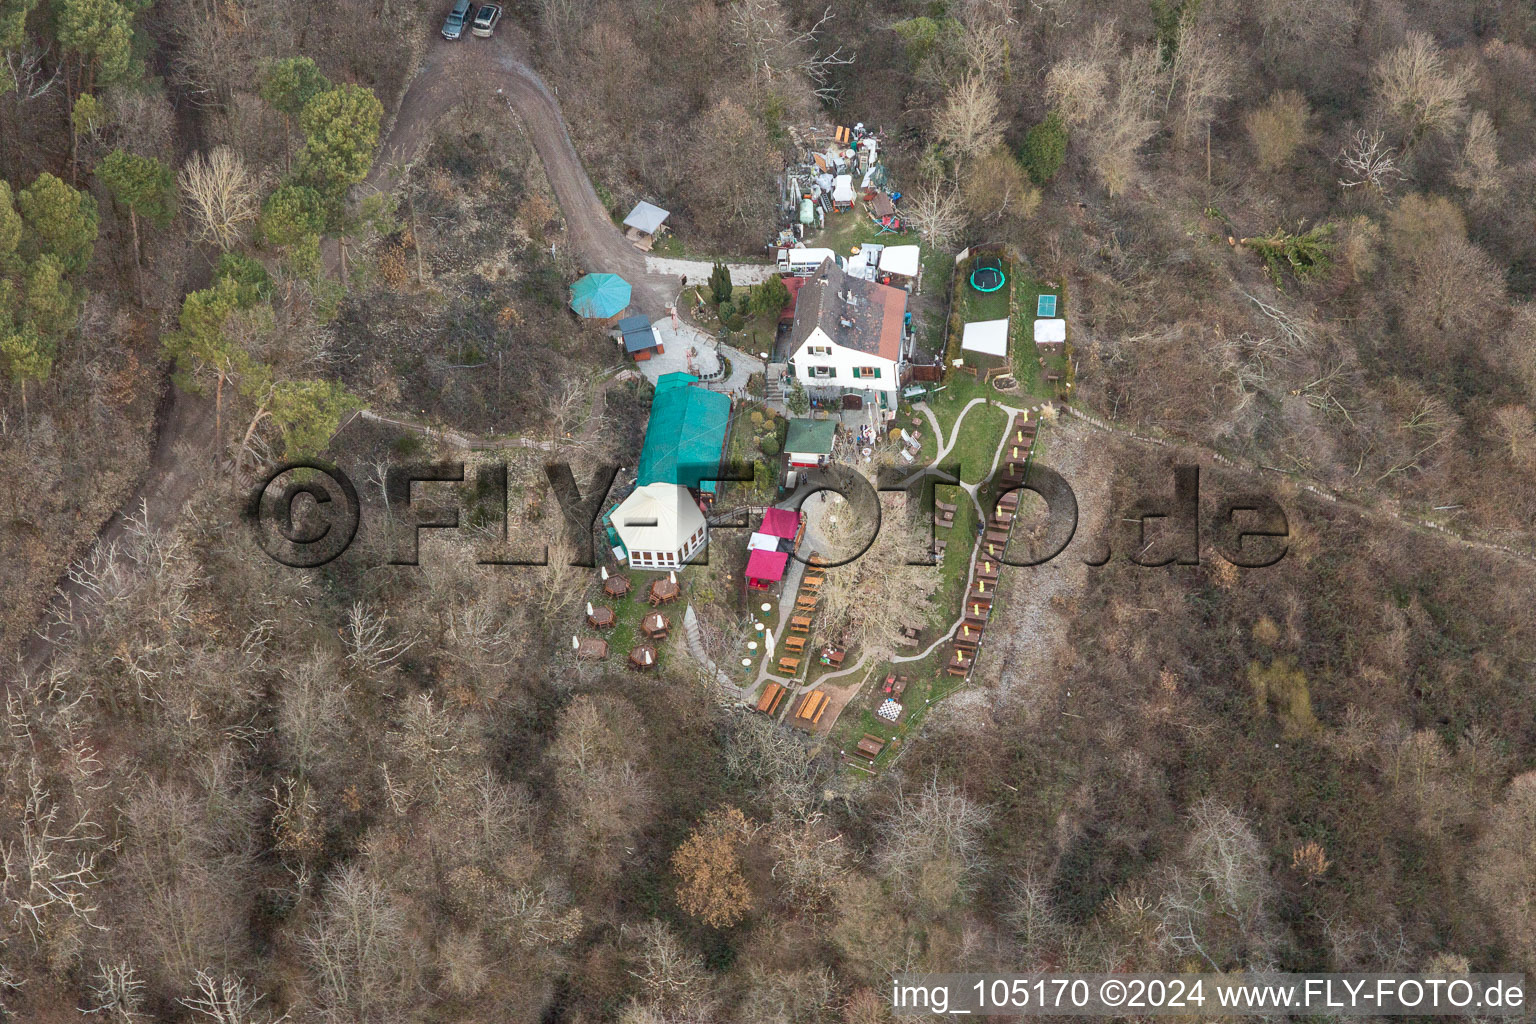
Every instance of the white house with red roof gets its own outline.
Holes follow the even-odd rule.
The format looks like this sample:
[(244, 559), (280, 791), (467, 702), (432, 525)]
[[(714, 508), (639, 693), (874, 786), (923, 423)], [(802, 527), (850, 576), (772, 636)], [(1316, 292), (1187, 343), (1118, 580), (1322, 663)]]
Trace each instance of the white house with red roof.
[(800, 287), (795, 302), (795, 316), (790, 347), (790, 371), (813, 395), (818, 389), (866, 393), (884, 409), (893, 410), (897, 403), (906, 356), (905, 320), (907, 291), (848, 276), (828, 258)]

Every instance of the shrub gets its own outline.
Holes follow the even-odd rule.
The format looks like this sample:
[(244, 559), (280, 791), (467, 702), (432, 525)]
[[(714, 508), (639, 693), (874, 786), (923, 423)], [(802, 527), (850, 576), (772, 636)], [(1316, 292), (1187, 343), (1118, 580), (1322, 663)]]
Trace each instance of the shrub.
[(759, 442), (759, 448), (766, 456), (776, 456), (780, 451), (780, 444), (776, 434), (771, 434), (763, 437)]
[(1020, 153), (1021, 161), (1030, 178), (1038, 185), (1043, 185), (1057, 174), (1064, 161), (1067, 138), (1067, 129), (1059, 113), (1053, 109), (1044, 120), (1027, 132)]

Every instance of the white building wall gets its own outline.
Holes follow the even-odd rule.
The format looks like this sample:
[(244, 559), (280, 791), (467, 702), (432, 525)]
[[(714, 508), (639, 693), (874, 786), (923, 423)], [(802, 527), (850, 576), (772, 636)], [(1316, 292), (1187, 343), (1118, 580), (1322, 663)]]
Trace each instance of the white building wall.
[[(896, 361), (836, 344), (819, 326), (808, 337), (793, 357), (797, 378), (807, 387), (835, 387), (853, 390), (870, 390), (896, 393), (900, 386), (899, 369)], [(855, 371), (864, 368), (879, 369), (879, 377), (857, 376)], [(818, 368), (830, 369), (830, 373), (824, 376), (817, 373)]]

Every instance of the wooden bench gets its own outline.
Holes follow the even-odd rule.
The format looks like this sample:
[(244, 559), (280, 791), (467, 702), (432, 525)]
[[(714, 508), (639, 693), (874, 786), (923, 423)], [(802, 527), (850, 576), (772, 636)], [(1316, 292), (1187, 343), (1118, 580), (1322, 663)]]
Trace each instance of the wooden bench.
[(801, 659), (793, 657), (786, 656), (780, 658), (777, 666), (780, 673), (784, 675), (793, 676), (797, 673)]
[(802, 595), (796, 598), (796, 610), (806, 612), (814, 612), (818, 601), (817, 597), (810, 595)]
[(756, 707), (757, 711), (771, 714), (774, 704), (786, 692), (785, 688), (776, 683), (771, 682), (765, 687)]
[(803, 616), (793, 616), (790, 620), (790, 626), (791, 632), (795, 633), (808, 634), (811, 626), (811, 619)]
[(785, 639), (783, 643), (786, 650), (793, 654), (803, 654), (807, 642), (805, 638), (800, 636), (790, 636)]

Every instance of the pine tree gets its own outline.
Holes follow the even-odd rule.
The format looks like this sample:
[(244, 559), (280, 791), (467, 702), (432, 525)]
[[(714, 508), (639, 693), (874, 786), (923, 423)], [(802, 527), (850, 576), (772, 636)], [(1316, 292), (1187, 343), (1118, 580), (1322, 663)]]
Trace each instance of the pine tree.
[(71, 273), (81, 270), (90, 262), (98, 232), (98, 213), (95, 201), (88, 193), (74, 189), (58, 178), (45, 172), (18, 195), (18, 207), (37, 249), (58, 256), (65, 270)]
[(790, 294), (781, 277), (775, 274), (752, 289), (750, 304), (753, 312), (758, 315), (776, 315), (782, 312), (790, 300)]
[(55, 346), (41, 336), (34, 324), (24, 323), (9, 330), (0, 330), (0, 356), (4, 359), (7, 376), (19, 385), (22, 399), (25, 431), (30, 432), (27, 388), (28, 382), (40, 382), (46, 380), (51, 371)]
[(270, 62), (265, 68), (259, 95), (284, 115), (285, 162), (289, 159), (288, 149), (292, 118), (298, 117), (307, 103), (316, 96), (332, 88), (332, 83), (319, 70), (314, 61), (307, 57), (297, 56)]
[(325, 201), (318, 191), (305, 185), (289, 184), (276, 189), (264, 204), (258, 227), (261, 237), (268, 244), (286, 250), (296, 269), (305, 274), (312, 271), (317, 260), (319, 239), (326, 223)]
[(372, 92), (356, 85), (348, 84), (316, 94), (305, 104), (300, 113), (300, 126), (305, 136), (305, 145), (300, 154), (299, 173), (302, 179), (327, 198), (342, 196), (352, 186), (362, 181), (370, 169), (377, 147), (383, 108)]
[(212, 287), (189, 293), (184, 299), (179, 319), (179, 329), (166, 335), (163, 344), (167, 356), (174, 360), (183, 386), (187, 386), (194, 377), (205, 374), (214, 377), (216, 389), (216, 437), (221, 436), (223, 390), (226, 382), (233, 378), (242, 379), (259, 365), (225, 333), (225, 323), (240, 304), (240, 285), (233, 277), (221, 277)]
[(129, 209), (135, 253), (135, 276), (138, 286), (140, 305), (144, 304), (141, 271), (142, 251), (138, 222), (140, 215), (160, 227), (170, 224), (175, 208), (175, 179), (170, 167), (155, 158), (138, 156), (119, 149), (105, 158), (97, 168), (97, 176), (118, 201)]

